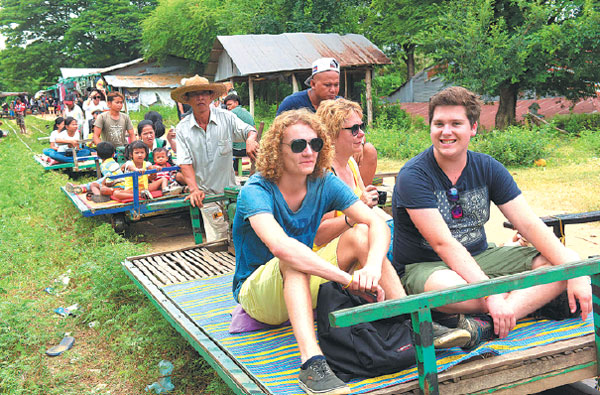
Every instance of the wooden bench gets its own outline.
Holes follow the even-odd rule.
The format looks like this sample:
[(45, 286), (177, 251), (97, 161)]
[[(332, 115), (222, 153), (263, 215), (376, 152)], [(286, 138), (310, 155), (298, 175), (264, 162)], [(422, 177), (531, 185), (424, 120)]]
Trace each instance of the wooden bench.
[[(547, 225), (552, 227), (554, 233), (559, 239), (563, 240), (565, 233), (565, 225), (570, 224), (577, 224), (600, 221), (600, 211), (591, 211), (587, 212), (568, 214), (560, 214), (549, 216), (541, 217), (542, 221)], [(504, 228), (515, 229), (512, 223), (505, 221), (503, 224)]]

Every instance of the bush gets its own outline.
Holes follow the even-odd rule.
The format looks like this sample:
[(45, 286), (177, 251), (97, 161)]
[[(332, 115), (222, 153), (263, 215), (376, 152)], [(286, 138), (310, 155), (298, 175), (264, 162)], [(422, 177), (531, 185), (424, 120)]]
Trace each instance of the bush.
[(580, 137), (576, 143), (576, 147), (585, 152), (591, 152), (595, 156), (600, 156), (600, 130), (595, 131), (589, 130), (583, 130), (580, 135)]
[(589, 114), (579, 114), (557, 115), (553, 117), (551, 121), (553, 125), (570, 133), (571, 134), (578, 134), (585, 130), (600, 130), (600, 113), (593, 113)]
[(422, 118), (418, 117), (414, 118), (397, 105), (387, 105), (378, 107), (378, 116), (372, 127), (368, 132), (367, 141), (371, 142), (377, 149), (379, 155), (385, 157), (396, 159), (409, 159), (422, 151), (431, 145), (428, 129)]
[(515, 126), (511, 126), (503, 131), (495, 130), (482, 134), (477, 134), (472, 140), (470, 148), (474, 151), (485, 153), (493, 157), (506, 166), (529, 166), (537, 159), (543, 158), (547, 154), (546, 147), (551, 139), (548, 133), (549, 127), (531, 129)]
[(149, 107), (140, 106), (140, 111), (132, 111), (128, 113), (134, 125), (134, 129), (137, 128), (137, 124), (144, 119), (145, 114), (150, 111), (155, 111), (159, 113), (163, 118), (163, 123), (168, 131), (171, 125), (176, 126), (179, 121), (177, 114), (177, 110), (175, 106), (172, 107), (159, 105), (153, 105)]

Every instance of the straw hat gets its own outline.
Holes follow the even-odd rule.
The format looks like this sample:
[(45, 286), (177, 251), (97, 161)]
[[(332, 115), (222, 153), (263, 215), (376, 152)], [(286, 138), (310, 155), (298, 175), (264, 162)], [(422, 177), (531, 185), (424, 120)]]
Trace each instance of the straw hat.
[(224, 84), (220, 83), (211, 83), (204, 77), (200, 77), (198, 74), (190, 78), (185, 78), (180, 82), (183, 85), (171, 91), (171, 98), (178, 102), (186, 104), (188, 103), (188, 99), (186, 95), (188, 92), (205, 91), (213, 91), (216, 98), (219, 97), (225, 93), (226, 93), (226, 88)]

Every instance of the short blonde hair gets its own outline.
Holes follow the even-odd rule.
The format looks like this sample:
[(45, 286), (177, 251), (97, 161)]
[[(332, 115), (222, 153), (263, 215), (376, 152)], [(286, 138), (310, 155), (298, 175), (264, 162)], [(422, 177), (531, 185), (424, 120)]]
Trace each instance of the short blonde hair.
[(334, 144), (347, 118), (354, 112), (361, 118), (363, 117), (362, 109), (358, 103), (345, 99), (341, 98), (336, 100), (327, 100), (320, 103), (317, 111), (317, 115), (325, 127), (333, 143)]
[(315, 177), (323, 176), (326, 169), (330, 167), (334, 153), (331, 141), (322, 124), (317, 116), (306, 109), (293, 110), (286, 111), (276, 117), (273, 123), (266, 133), (262, 135), (256, 166), (261, 175), (269, 181), (276, 182), (280, 179), (283, 173), (282, 162), (282, 142), (285, 130), (291, 126), (300, 123), (304, 124), (310, 127), (324, 142), (322, 150), (318, 154), (317, 161), (314, 169), (310, 176)]

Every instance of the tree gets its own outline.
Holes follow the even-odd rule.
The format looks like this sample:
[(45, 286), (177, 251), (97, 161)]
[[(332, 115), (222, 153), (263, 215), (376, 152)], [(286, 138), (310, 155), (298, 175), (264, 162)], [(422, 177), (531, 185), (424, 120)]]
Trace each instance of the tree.
[(52, 84), (59, 75), (59, 67), (102, 67), (139, 57), (141, 53), (140, 39), (141, 33), (140, 22), (155, 5), (156, 0), (62, 0), (58, 1), (42, 0), (2, 0), (0, 11), (0, 31), (6, 38), (6, 48), (1, 52), (0, 65), (0, 81), (12, 81), (7, 85), (16, 90), (36, 90)]
[(214, 41), (217, 35), (227, 33), (219, 24), (219, 18), (228, 17), (223, 14), (223, 3), (217, 0), (208, 0), (193, 2), (185, 0), (173, 0), (169, 1), (162, 1), (143, 23), (143, 31), (142, 40), (145, 56), (150, 58), (163, 59), (167, 56), (171, 55), (204, 63), (208, 58)]
[(373, 0), (371, 4), (371, 11), (367, 20), (365, 34), (375, 43), (385, 50), (388, 55), (392, 57), (398, 56), (406, 63), (406, 81), (415, 75), (415, 52), (418, 45), (419, 34), (435, 22), (435, 14), (433, 5), (441, 1), (429, 0), (418, 1), (408, 0)]
[(574, 101), (595, 94), (594, 82), (600, 81), (600, 16), (592, 1), (540, 0), (533, 2), (521, 0), (454, 0), (439, 9), (439, 22), (422, 35), (430, 54), (437, 62), (449, 66), (443, 73), (447, 80), (463, 85), (479, 93), (500, 97), (499, 109), (496, 115), (496, 127), (503, 128), (515, 122), (517, 97), (520, 92), (533, 91), (538, 95), (552, 94), (563, 95)]
[(330, 0), (204, 0), (193, 2), (182, 0), (161, 0), (158, 6), (144, 22), (142, 42), (147, 56), (160, 59), (170, 55), (191, 59), (200, 62), (206, 62), (217, 35), (252, 34), (280, 34), (286, 32), (346, 33), (359, 31), (361, 14), (355, 10), (359, 7), (364, 7), (366, 0), (352, 0), (348, 1)]

